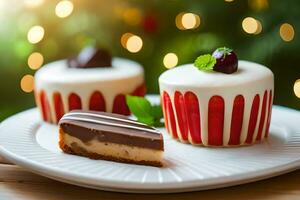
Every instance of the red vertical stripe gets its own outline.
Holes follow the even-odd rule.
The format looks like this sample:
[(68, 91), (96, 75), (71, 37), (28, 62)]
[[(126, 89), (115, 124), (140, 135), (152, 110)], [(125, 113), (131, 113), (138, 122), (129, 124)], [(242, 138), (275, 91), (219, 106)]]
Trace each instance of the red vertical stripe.
[(166, 113), (168, 120), (168, 122), (170, 126), (172, 134), (174, 138), (178, 138), (176, 126), (176, 123), (174, 113), (172, 106), (171, 100), (167, 92), (164, 92), (163, 97), (164, 95), (164, 99), (166, 106)]
[(104, 111), (104, 112), (106, 111), (105, 102), (103, 95), (98, 91), (94, 92), (91, 96), (89, 103), (89, 110), (100, 111)]
[(265, 137), (268, 137), (269, 133), (270, 123), (271, 119), (272, 107), (272, 101), (273, 97), (272, 94), (272, 90), (270, 90), (269, 92), (269, 96), (268, 109), (269, 107), (268, 112), (267, 125), (265, 135)]
[(68, 98), (69, 110), (82, 109), (82, 105), (80, 97), (76, 94), (75, 93), (71, 93)]
[(220, 146), (223, 144), (223, 136), (224, 116), (224, 101), (222, 97), (218, 96), (214, 96), (209, 100), (208, 117), (208, 143), (209, 145)]
[(44, 91), (41, 91), (40, 94), (40, 98), (42, 113), (43, 119), (46, 121), (51, 122), (51, 113), (49, 103), (47, 99), (46, 95)]
[(267, 91), (264, 92), (262, 107), (261, 115), (259, 125), (258, 132), (256, 140), (260, 140), (262, 135), (263, 127), (265, 124), (266, 113), (267, 99)]
[(194, 93), (190, 92), (186, 92), (184, 96), (185, 107), (187, 115), (188, 121), (188, 125), (190, 133), (192, 140), (195, 144), (202, 144), (201, 133), (200, 114), (198, 98), (197, 97)]
[(230, 137), (229, 141), (229, 145), (236, 145), (240, 144), (240, 138), (243, 121), (244, 109), (244, 97), (241, 95), (239, 95), (235, 97), (232, 113), (231, 122)]
[(53, 95), (54, 106), (56, 118), (57, 123), (58, 122), (64, 114), (64, 109), (62, 100), (61, 96), (59, 92), (55, 92)]
[(125, 115), (130, 115), (130, 111), (127, 105), (125, 95), (121, 94), (120, 94), (116, 96), (113, 103), (113, 113)]
[(246, 143), (251, 144), (252, 142), (255, 129), (257, 121), (259, 107), (260, 99), (259, 95), (257, 94), (254, 99), (252, 104), (250, 116), (248, 129)]
[(145, 96), (146, 92), (146, 88), (145, 84), (140, 85), (137, 89), (136, 87), (135, 91), (131, 94), (134, 96), (141, 96), (141, 97)]
[(175, 110), (176, 110), (177, 122), (179, 126), (179, 128), (181, 135), (182, 139), (186, 141), (188, 140), (188, 123), (187, 118), (184, 101), (184, 97), (183, 96), (180, 92), (176, 91), (174, 96)]

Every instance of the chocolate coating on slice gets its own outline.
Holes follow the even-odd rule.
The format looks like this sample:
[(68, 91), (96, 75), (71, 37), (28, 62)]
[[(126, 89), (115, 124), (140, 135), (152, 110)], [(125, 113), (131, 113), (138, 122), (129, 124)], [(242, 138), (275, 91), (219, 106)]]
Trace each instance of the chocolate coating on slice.
[(162, 134), (157, 130), (153, 128), (138, 122), (129, 119), (124, 116), (115, 114), (101, 112), (83, 111), (76, 110), (71, 112), (64, 115), (60, 121), (59, 124), (64, 133), (68, 134), (81, 140), (82, 142), (87, 143), (92, 140), (96, 139), (101, 142), (107, 142), (126, 145), (152, 149), (159, 150), (164, 150), (163, 139)]
[(72, 68), (90, 68), (107, 67), (111, 67), (112, 65), (112, 57), (108, 51), (103, 49), (99, 49), (92, 47), (86, 47), (81, 51), (77, 57), (75, 57), (68, 59), (68, 66)]

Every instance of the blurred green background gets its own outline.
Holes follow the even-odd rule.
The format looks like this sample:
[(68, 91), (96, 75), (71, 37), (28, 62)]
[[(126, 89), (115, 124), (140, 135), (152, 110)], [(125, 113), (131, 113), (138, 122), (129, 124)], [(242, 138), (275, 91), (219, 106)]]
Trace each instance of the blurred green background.
[(300, 27), (300, 1), (292, 0), (200, 0), (151, 0), (147, 1), (133, 0), (104, 0), (90, 1), (76, 0), (72, 1), (42, 0), (0, 0), (0, 78), (1, 82), (0, 87), (0, 120), (5, 118), (15, 113), (34, 106), (34, 99), (32, 89), (32, 77), (41, 64), (76, 55), (85, 45), (98, 45), (110, 50), (114, 56), (128, 57), (141, 63), (145, 68), (148, 93), (158, 93), (158, 76), (169, 67), (191, 62), (199, 55), (205, 53), (210, 53), (217, 47), (226, 46), (234, 49), (240, 59), (245, 59), (264, 64), (270, 68), (275, 73), (275, 103), (293, 108), (300, 109), (300, 85), (300, 70), (299, 61), (300, 41), (298, 35)]

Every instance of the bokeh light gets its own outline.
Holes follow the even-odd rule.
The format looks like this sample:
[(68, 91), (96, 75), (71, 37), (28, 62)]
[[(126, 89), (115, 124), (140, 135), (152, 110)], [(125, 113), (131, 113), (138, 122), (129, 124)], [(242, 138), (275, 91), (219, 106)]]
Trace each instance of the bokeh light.
[(44, 59), (42, 54), (38, 52), (35, 52), (31, 54), (28, 58), (27, 62), (30, 69), (36, 70), (38, 69), (43, 65)]
[(192, 13), (187, 13), (181, 12), (176, 16), (175, 21), (176, 27), (181, 30), (194, 29), (198, 28), (200, 24), (201, 21), (199, 15)]
[(73, 7), (74, 7), (72, 2), (67, 0), (62, 0), (64, 1), (61, 1), (56, 5), (55, 12), (58, 17), (63, 18), (67, 17), (72, 13), (73, 9)]
[(142, 38), (136, 35), (133, 35), (129, 37), (126, 42), (126, 48), (129, 52), (133, 53), (137, 53), (138, 52), (142, 49), (143, 43)]
[(296, 80), (296, 81), (294, 85), (294, 92), (297, 97), (300, 98), (300, 79)]
[(163, 59), (163, 63), (165, 67), (169, 69), (175, 67), (178, 63), (178, 56), (174, 53), (169, 53), (165, 55)]
[(262, 25), (260, 21), (258, 20), (256, 20), (257, 24), (257, 29), (254, 34), (258, 34), (262, 32)]
[(141, 15), (141, 11), (137, 8), (129, 8), (125, 10), (123, 14), (123, 18), (126, 23), (130, 25), (136, 25), (140, 24), (140, 23), (142, 19)]
[(233, 2), (235, 0), (225, 0), (225, 2)]
[(262, 26), (260, 21), (255, 19), (256, 18), (250, 17), (246, 17), (242, 22), (242, 27), (245, 32), (249, 34), (259, 34), (262, 30)]
[(293, 40), (295, 32), (293, 26), (291, 24), (285, 23), (281, 25), (280, 28), (280, 32), (279, 30), (280, 36), (285, 42), (289, 42)]
[(6, 4), (5, 6), (6, 3), (4, 1), (0, 1), (0, 11), (2, 12), (5, 8)]
[(28, 75), (23, 76), (20, 83), (21, 88), (24, 92), (29, 93), (33, 91), (34, 87), (34, 77), (32, 75), (26, 74)]
[(177, 15), (175, 19), (175, 23), (177, 28), (181, 30), (184, 30), (184, 28), (182, 24), (182, 17), (184, 13), (185, 12), (182, 12), (178, 14)]
[(29, 31), (28, 30), (27, 38), (30, 43), (35, 44), (39, 42), (43, 39), (44, 35), (44, 28), (41, 26), (38, 25), (36, 26), (31, 27)]
[(43, 4), (44, 2), (44, 0), (24, 0), (24, 2), (25, 6), (26, 6), (30, 8), (38, 7), (39, 6)]
[(127, 48), (126, 45), (129, 38), (135, 34), (129, 33), (124, 33), (121, 37), (121, 45), (125, 48)]

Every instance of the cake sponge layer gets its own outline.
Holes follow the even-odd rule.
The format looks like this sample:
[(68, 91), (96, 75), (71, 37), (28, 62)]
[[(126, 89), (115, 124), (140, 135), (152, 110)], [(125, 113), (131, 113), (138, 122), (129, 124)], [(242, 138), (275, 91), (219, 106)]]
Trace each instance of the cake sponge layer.
[(100, 142), (99, 140), (95, 139), (88, 142), (83, 142), (79, 139), (75, 137), (71, 136), (64, 132), (60, 128), (60, 138), (59, 145), (62, 150), (67, 153), (84, 156), (93, 159), (101, 159), (122, 162), (128, 163), (132, 163), (144, 165), (157, 166), (162, 167), (163, 151), (150, 149), (139, 147), (113, 143), (109, 142)]

